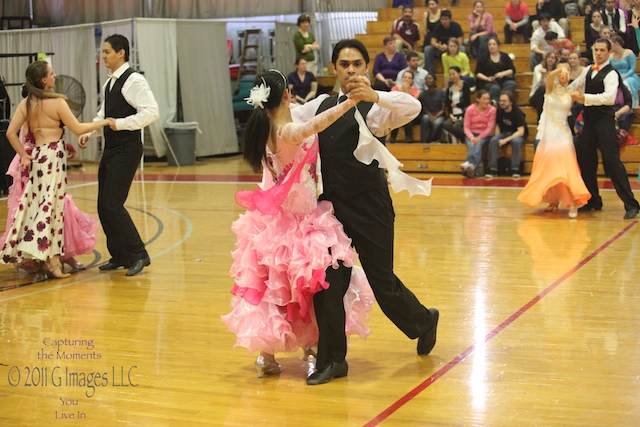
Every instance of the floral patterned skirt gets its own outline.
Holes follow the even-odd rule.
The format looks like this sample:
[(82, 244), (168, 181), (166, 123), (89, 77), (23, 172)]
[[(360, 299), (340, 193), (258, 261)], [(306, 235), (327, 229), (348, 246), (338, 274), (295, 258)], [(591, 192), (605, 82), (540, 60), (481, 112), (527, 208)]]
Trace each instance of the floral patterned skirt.
[(27, 260), (38, 260), (45, 261), (49, 258), (64, 254), (64, 230), (63, 225), (66, 188), (66, 152), (63, 140), (37, 146), (33, 150), (29, 178), (14, 216), (12, 224), (4, 242), (0, 254), (0, 260), (5, 263), (16, 262), (23, 262)]

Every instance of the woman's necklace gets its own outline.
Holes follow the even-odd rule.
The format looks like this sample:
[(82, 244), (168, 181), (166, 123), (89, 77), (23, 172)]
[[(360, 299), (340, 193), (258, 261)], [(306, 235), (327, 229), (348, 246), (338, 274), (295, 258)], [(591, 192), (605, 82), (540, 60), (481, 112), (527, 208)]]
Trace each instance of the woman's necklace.
[(567, 85), (563, 86), (559, 83), (556, 82), (556, 87), (558, 88), (559, 92), (563, 94), (567, 94), (570, 90), (570, 87)]

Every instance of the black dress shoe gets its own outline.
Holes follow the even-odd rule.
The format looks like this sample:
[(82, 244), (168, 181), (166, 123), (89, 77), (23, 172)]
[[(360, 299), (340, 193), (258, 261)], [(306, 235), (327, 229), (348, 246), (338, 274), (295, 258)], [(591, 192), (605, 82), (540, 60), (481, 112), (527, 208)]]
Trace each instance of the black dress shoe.
[(634, 208), (627, 210), (624, 216), (624, 219), (632, 219), (636, 217), (639, 213), (640, 212), (639, 209), (635, 208)]
[(579, 212), (598, 211), (602, 210), (602, 205), (598, 206), (587, 204), (577, 209)]
[(431, 352), (434, 347), (436, 343), (436, 336), (437, 326), (439, 318), (439, 312), (436, 308), (428, 309), (432, 316), (432, 325), (430, 329), (421, 336), (419, 337), (417, 347), (417, 353), (420, 355), (427, 355)]
[(125, 264), (117, 262), (111, 261), (110, 261), (105, 264), (99, 266), (99, 270), (106, 271), (111, 270), (115, 270), (121, 267), (125, 267)]
[(346, 377), (348, 372), (348, 365), (346, 359), (342, 362), (330, 362), (322, 369), (316, 372), (307, 378), (306, 383), (309, 385), (317, 385), (326, 383), (336, 378)]
[(136, 261), (132, 263), (131, 264), (129, 269), (126, 274), (126, 276), (133, 276), (139, 274), (143, 269), (145, 267), (150, 265), (150, 260), (148, 256), (144, 258)]

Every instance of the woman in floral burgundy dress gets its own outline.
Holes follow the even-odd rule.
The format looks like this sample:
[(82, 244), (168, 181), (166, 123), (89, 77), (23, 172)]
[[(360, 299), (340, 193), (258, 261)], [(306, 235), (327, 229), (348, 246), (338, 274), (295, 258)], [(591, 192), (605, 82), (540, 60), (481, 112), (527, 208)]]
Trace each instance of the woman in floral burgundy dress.
[[(26, 73), (27, 98), (20, 103), (8, 127), (7, 138), (16, 152), (21, 158), (20, 167), (29, 171), (29, 178), (16, 211), (8, 234), (1, 244), (0, 261), (6, 263), (19, 263), (32, 260), (44, 261), (43, 270), (50, 277), (59, 278), (70, 277), (61, 271), (60, 257), (65, 253), (63, 220), (66, 189), (66, 155), (65, 144), (62, 138), (65, 126), (78, 135), (109, 125), (109, 119), (88, 123), (79, 123), (71, 111), (63, 95), (54, 93), (55, 75), (50, 65), (45, 61), (37, 61), (28, 66)], [(18, 139), (18, 132), (25, 122), (35, 138), (35, 146), (29, 155)]]

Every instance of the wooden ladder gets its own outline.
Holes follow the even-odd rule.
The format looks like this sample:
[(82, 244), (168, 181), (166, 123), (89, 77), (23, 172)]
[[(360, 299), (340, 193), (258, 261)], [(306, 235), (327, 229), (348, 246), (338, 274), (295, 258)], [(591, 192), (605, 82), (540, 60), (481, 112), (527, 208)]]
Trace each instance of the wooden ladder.
[(243, 43), (241, 52), (236, 84), (236, 90), (238, 89), (242, 76), (247, 75), (256, 75), (262, 72), (261, 38), (262, 29), (248, 29), (244, 31)]

